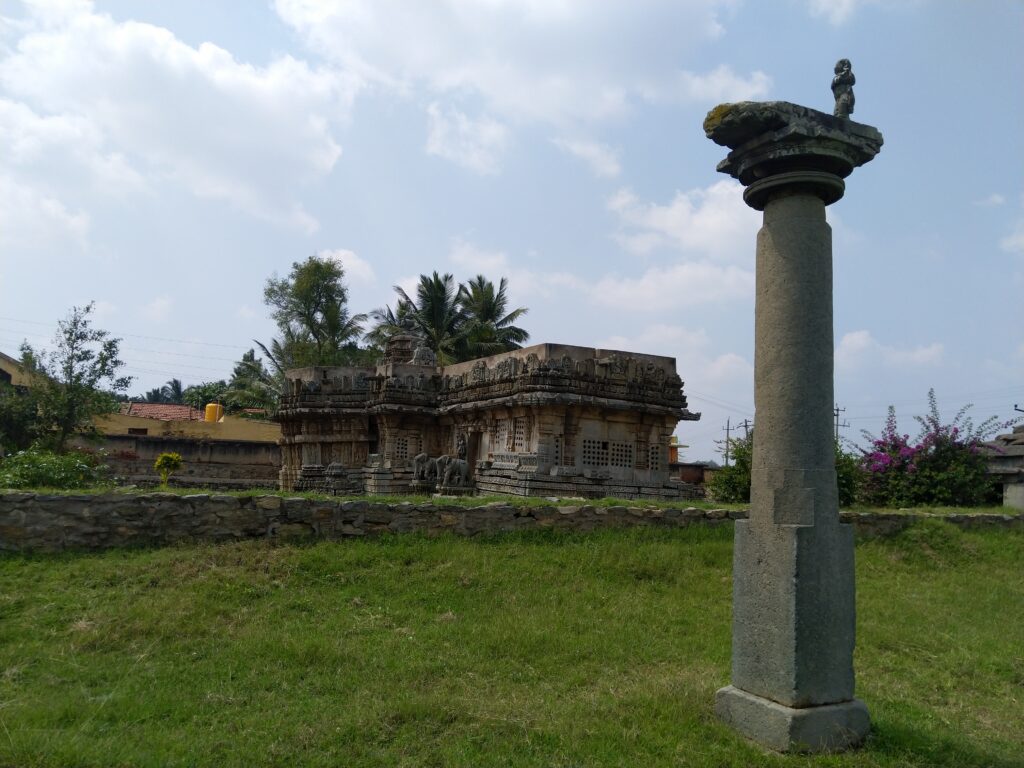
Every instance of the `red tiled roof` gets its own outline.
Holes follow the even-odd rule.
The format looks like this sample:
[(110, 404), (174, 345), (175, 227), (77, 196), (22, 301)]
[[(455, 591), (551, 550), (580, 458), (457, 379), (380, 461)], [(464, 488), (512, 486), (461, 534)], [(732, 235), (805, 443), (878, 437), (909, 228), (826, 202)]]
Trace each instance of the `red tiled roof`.
[(120, 404), (120, 414), (167, 421), (174, 420), (203, 420), (204, 416), (203, 412), (188, 405), (174, 404), (130, 402)]

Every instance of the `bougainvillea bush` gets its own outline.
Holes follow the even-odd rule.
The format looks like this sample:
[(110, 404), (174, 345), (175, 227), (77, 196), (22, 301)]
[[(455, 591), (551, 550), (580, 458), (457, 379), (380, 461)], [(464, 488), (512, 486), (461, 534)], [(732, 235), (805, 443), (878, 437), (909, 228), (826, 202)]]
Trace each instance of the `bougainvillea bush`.
[(981, 443), (1014, 422), (998, 422), (996, 417), (990, 417), (976, 426), (967, 414), (972, 405), (963, 406), (950, 424), (942, 424), (935, 394), (932, 388), (928, 394), (929, 414), (915, 417), (921, 427), (921, 432), (913, 441), (908, 434), (900, 434), (894, 407), (890, 405), (883, 432), (876, 437), (865, 431), (869, 443), (862, 460), (865, 477), (860, 500), (871, 505), (897, 507), (933, 505), (950, 506), (976, 506), (997, 501), (997, 489), (987, 471), (987, 462), (980, 449)]

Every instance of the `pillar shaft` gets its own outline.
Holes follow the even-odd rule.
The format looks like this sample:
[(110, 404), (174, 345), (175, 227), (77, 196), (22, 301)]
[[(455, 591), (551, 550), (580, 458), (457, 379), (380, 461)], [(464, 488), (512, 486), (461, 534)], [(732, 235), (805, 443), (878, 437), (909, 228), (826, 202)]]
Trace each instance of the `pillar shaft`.
[(746, 103), (715, 108), (704, 123), (710, 138), (734, 149), (718, 168), (744, 183), (746, 203), (765, 213), (757, 241), (755, 331), (755, 421), (749, 520), (736, 522), (734, 559), (732, 684), (716, 694), (716, 713), (740, 732), (774, 749), (840, 749), (860, 743), (870, 727), (866, 707), (854, 697), (853, 653), (855, 624), (853, 531), (840, 523), (832, 426), (833, 407), (832, 242), (824, 207), (843, 196), (843, 176), (871, 158), (881, 145), (881, 135), (866, 125), (851, 133), (849, 121), (785, 103)]

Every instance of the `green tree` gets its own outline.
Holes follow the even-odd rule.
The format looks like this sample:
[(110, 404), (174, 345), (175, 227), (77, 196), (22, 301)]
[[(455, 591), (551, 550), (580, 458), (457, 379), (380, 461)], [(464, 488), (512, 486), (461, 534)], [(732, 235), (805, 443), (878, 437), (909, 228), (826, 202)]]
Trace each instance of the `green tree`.
[(461, 360), (460, 349), (464, 345), (466, 333), (466, 317), (459, 302), (460, 286), (457, 286), (452, 275), (447, 273), (442, 276), (435, 271), (431, 276), (421, 275), (416, 290), (416, 299), (412, 299), (399, 285), (394, 287), (415, 332), (423, 338), (425, 345), (435, 353), (439, 364), (444, 365)]
[(371, 330), (366, 334), (365, 339), (370, 346), (383, 351), (391, 337), (399, 333), (416, 333), (416, 327), (411, 314), (411, 308), (409, 304), (399, 299), (393, 311), (389, 304), (373, 310), (369, 313), (369, 318), (374, 324)]
[(460, 287), (458, 299), (465, 317), (465, 345), (468, 358), (485, 356), (519, 348), (529, 339), (529, 333), (513, 324), (528, 312), (524, 306), (508, 312), (507, 279), (502, 276), (497, 290), (492, 282), (482, 275), (478, 275)]
[(0, 455), (26, 449), (33, 443), (38, 433), (38, 403), (33, 389), (16, 387), (0, 381)]
[(709, 481), (707, 489), (715, 501), (726, 503), (742, 503), (750, 501), (751, 469), (753, 446), (753, 432), (752, 430), (743, 438), (729, 438), (727, 446), (723, 446), (723, 456), (727, 449), (733, 464), (717, 469)]
[(157, 387), (146, 392), (141, 398), (143, 402), (150, 403), (166, 403), (167, 401), (163, 388)]
[(270, 417), (276, 414), (280, 397), (284, 390), (286, 381), (284, 373), (289, 365), (279, 341), (274, 339), (269, 350), (259, 342), (256, 342), (271, 362), (271, 370), (265, 366), (262, 359), (257, 357), (254, 348), (247, 351), (235, 365), (225, 396), (235, 405), (242, 408), (262, 408)]
[(37, 350), (24, 342), (21, 347), (22, 365), (31, 375), (38, 404), (39, 442), (58, 451), (64, 451), (67, 440), (74, 434), (97, 438), (98, 433), (93, 423), (94, 417), (117, 410), (116, 393), (126, 392), (132, 377), (118, 375), (124, 364), (119, 358), (120, 339), (111, 337), (108, 332), (93, 328), (89, 322), (94, 305), (90, 303), (84, 307), (73, 307), (66, 319), (59, 321), (52, 351)]
[[(715, 501), (731, 503), (746, 503), (750, 501), (753, 448), (753, 429), (743, 438), (733, 438), (729, 440), (730, 455), (734, 464), (716, 470), (708, 485), (708, 489)], [(835, 446), (835, 464), (837, 475), (838, 500), (841, 506), (848, 506), (854, 504), (863, 482), (863, 474), (858, 457), (844, 449), (837, 440)]]
[(164, 399), (163, 402), (174, 404), (184, 404), (183, 396), (184, 392), (182, 382), (175, 378), (168, 381), (160, 390)]
[(281, 333), (281, 346), (288, 346), (288, 356), (299, 365), (335, 365), (348, 363), (357, 348), (355, 344), (362, 334), (362, 324), (366, 319), (365, 315), (351, 315), (347, 307), (348, 293), (343, 281), (344, 273), (342, 267), (335, 261), (313, 255), (303, 262), (294, 262), (288, 278), (271, 277), (266, 281), (263, 300), (272, 310), (272, 315)]
[(228, 402), (228, 383), (222, 380), (204, 382), (190, 386), (183, 391), (183, 402), (197, 409), (203, 409), (207, 403), (219, 403), (226, 406)]
[(437, 357), (439, 364), (444, 365), (519, 348), (529, 338), (529, 334), (514, 323), (528, 311), (525, 307), (508, 311), (507, 278), (501, 278), (498, 288), (483, 275), (478, 275), (465, 284), (456, 284), (451, 274), (440, 275), (436, 270), (430, 276), (421, 274), (413, 297), (398, 285), (394, 287), (398, 297), (394, 310), (388, 305), (374, 310), (368, 315), (375, 324), (365, 337), (367, 342), (378, 349), (384, 348), (391, 337), (399, 333), (410, 333), (420, 336)]

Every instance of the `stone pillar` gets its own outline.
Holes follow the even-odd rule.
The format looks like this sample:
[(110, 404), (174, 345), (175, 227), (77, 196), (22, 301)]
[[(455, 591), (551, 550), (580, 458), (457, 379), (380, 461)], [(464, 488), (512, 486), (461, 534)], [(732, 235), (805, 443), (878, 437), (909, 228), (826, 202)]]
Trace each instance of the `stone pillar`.
[(866, 705), (854, 698), (853, 654), (855, 625), (853, 528), (840, 524), (833, 444), (833, 359), (831, 230), (825, 219), (825, 206), (843, 197), (845, 176), (877, 155), (883, 139), (875, 128), (785, 102), (747, 103), (719, 105), (703, 124), (710, 139), (733, 150), (717, 168), (742, 182), (745, 202), (765, 214), (757, 242), (755, 330), (755, 423), (750, 519), (735, 523), (732, 683), (716, 694), (716, 714), (743, 734), (775, 750), (838, 750), (854, 746), (864, 739), (870, 726)]

